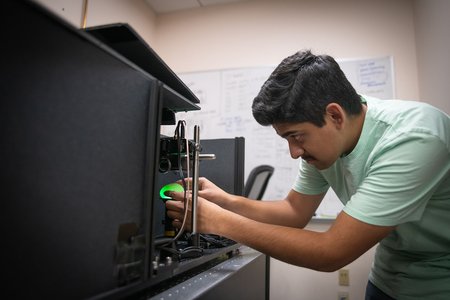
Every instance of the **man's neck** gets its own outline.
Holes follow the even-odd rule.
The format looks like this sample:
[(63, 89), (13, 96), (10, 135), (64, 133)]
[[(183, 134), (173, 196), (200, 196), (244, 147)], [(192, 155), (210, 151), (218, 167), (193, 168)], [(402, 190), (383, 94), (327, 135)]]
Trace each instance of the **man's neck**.
[(347, 151), (342, 155), (345, 156), (352, 152), (353, 150), (356, 146), (358, 142), (361, 135), (364, 124), (365, 116), (366, 116), (367, 106), (363, 103), (361, 112), (359, 115), (349, 118), (348, 135), (348, 141), (349, 141), (347, 149)]

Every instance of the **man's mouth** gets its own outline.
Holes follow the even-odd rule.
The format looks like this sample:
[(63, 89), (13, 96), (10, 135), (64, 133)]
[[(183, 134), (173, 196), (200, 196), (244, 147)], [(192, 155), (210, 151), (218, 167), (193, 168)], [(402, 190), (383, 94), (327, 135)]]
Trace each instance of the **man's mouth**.
[(311, 156), (306, 156), (301, 158), (308, 163), (309, 163), (315, 160), (315, 158)]

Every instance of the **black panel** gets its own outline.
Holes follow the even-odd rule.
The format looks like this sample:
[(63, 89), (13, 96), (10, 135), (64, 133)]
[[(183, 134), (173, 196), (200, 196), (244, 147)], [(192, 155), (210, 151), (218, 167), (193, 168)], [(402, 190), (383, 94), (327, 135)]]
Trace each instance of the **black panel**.
[(245, 141), (243, 137), (231, 139), (217, 139), (203, 140), (201, 141), (202, 153), (207, 154), (211, 153), (216, 155), (216, 159), (203, 161), (200, 162), (200, 176), (206, 177), (227, 192), (237, 195), (243, 195), (244, 177)]
[[(28, 3), (19, 1), (7, 1), (2, 4), (1, 20), (10, 25), (2, 29), (0, 90), (1, 94), (1, 178), (4, 221), (8, 228), (3, 246), (7, 253), (8, 267), (2, 271), (13, 279), (10, 286), (16, 298), (36, 298), (77, 299), (84, 298), (114, 289), (118, 286), (143, 280), (145, 254), (144, 243), (144, 210), (149, 193), (153, 194), (152, 175), (145, 172), (153, 170), (154, 148), (147, 149), (147, 144), (157, 145), (159, 128), (148, 128), (149, 123), (158, 124), (157, 81), (94, 44), (90, 38)], [(117, 261), (119, 229), (122, 237), (128, 234), (139, 236), (133, 258), (127, 253)], [(120, 262), (135, 262), (134, 270), (120, 270)]]
[(199, 103), (199, 99), (194, 94), (165, 63), (157, 54), (128, 24), (118, 23), (86, 28), (85, 30), (99, 39), (124, 56), (132, 61), (143, 69), (157, 78), (178, 93), (187, 99), (193, 103), (185, 103), (184, 110), (193, 110), (200, 109), (194, 103)]
[[(158, 173), (160, 154), (160, 126), (162, 122), (174, 122), (174, 112), (199, 108), (188, 97), (90, 35), (73, 27), (33, 2), (8, 0), (3, 2), (0, 18), (7, 26), (3, 25), (0, 62), (0, 95), (0, 131), (2, 142), (0, 149), (2, 216), (4, 263), (3, 267), (5, 294), (11, 293), (13, 298), (64, 299), (114, 299), (135, 298), (143, 290), (167, 287), (175, 276), (183, 276), (232, 255), (239, 245), (222, 237), (202, 236), (193, 253), (189, 233), (169, 245), (164, 242), (173, 238), (166, 236), (160, 239), (164, 205), (158, 193), (162, 184), (177, 180), (176, 175)], [(217, 160), (200, 162), (200, 176), (207, 176), (227, 191), (237, 194), (243, 193), (244, 138), (202, 141), (203, 153), (216, 153)], [(156, 61), (156, 68), (165, 68), (165, 64)], [(158, 75), (171, 74), (169, 69)]]
[(228, 278), (213, 286), (202, 294), (198, 295), (195, 299), (200, 300), (207, 300), (211, 299), (218, 300), (241, 299), (249, 299), (262, 300), (270, 298), (268, 293), (267, 295), (266, 285), (267, 283), (266, 278), (267, 274), (266, 263), (266, 257), (261, 254), (258, 258), (238, 270)]

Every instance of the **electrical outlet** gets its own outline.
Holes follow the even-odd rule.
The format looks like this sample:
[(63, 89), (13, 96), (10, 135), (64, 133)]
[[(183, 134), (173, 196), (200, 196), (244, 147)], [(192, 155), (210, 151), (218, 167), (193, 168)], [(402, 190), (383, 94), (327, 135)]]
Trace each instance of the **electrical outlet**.
[(347, 300), (351, 299), (349, 297), (349, 293), (347, 292), (338, 292), (338, 300)]
[(339, 285), (342, 286), (349, 286), (349, 270), (347, 269), (340, 269), (338, 272), (339, 281)]

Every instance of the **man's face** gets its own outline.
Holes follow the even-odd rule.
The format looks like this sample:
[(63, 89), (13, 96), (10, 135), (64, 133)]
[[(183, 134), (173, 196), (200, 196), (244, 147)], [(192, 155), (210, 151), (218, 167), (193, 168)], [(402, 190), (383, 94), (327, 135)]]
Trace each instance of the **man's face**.
[(291, 156), (293, 159), (301, 158), (308, 163), (320, 170), (327, 169), (338, 159), (343, 152), (342, 136), (339, 129), (333, 121), (327, 116), (325, 117), (326, 125), (319, 127), (309, 122), (295, 123), (277, 123), (272, 126), (280, 136), (287, 140)]

